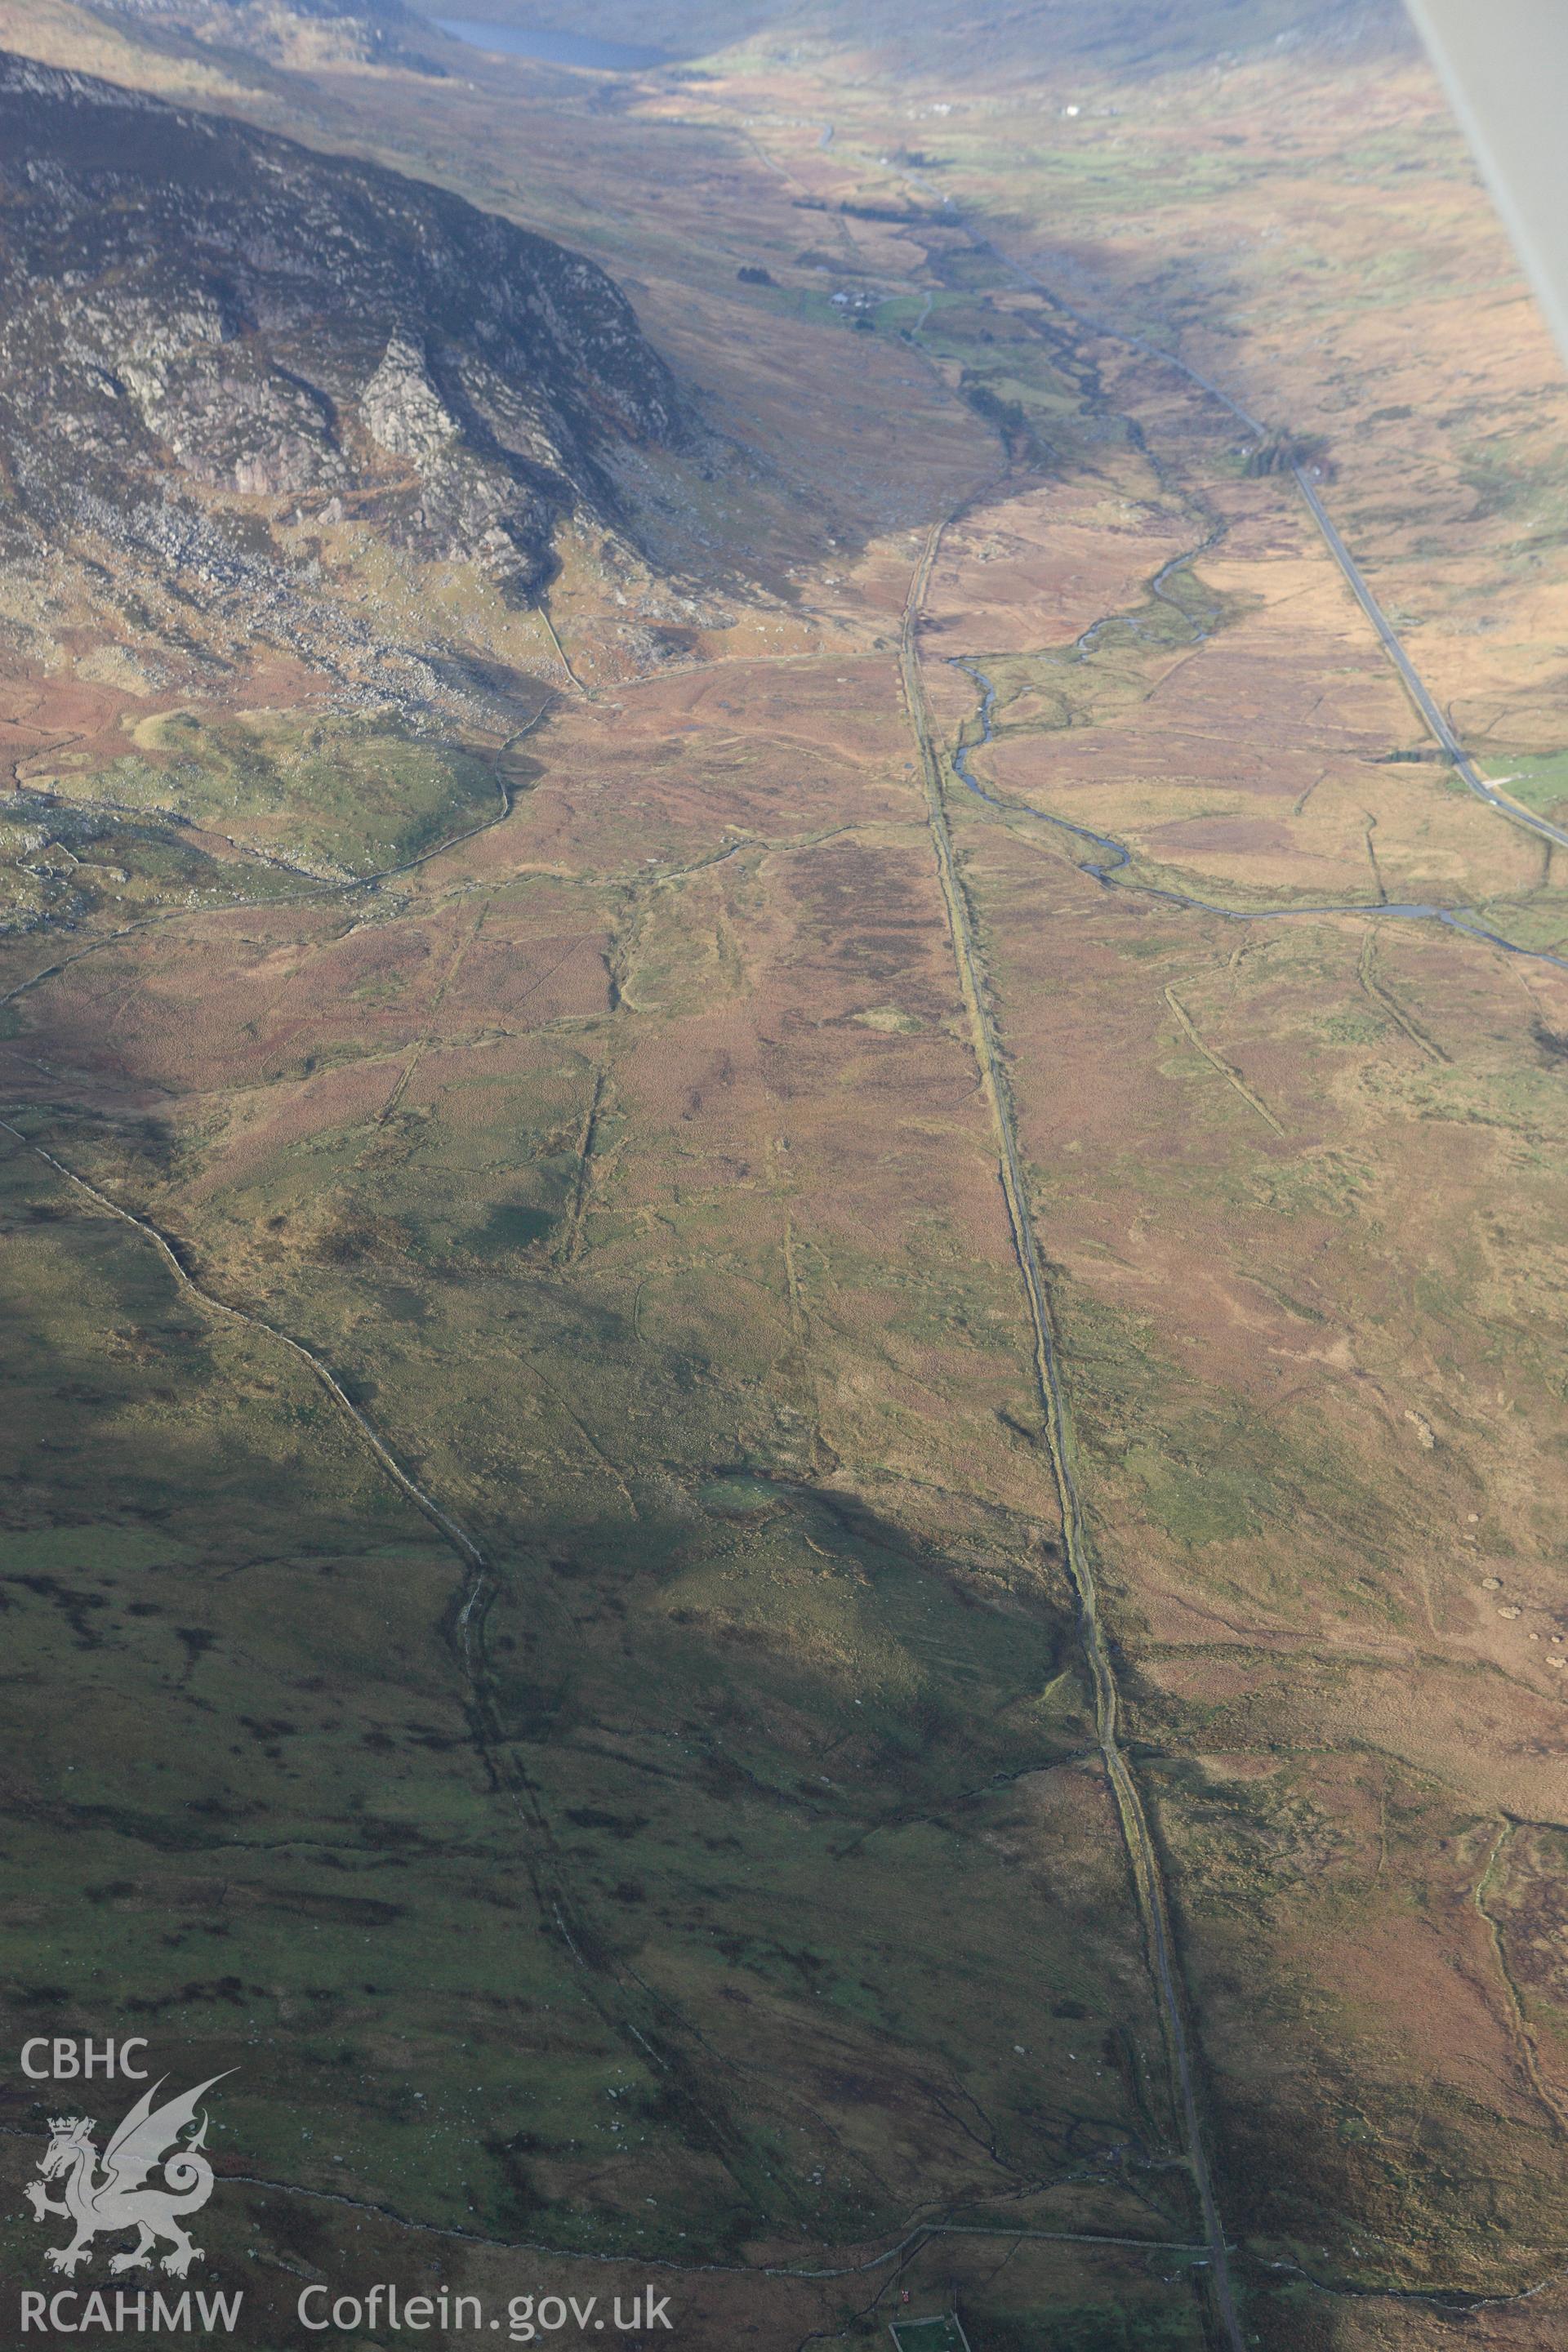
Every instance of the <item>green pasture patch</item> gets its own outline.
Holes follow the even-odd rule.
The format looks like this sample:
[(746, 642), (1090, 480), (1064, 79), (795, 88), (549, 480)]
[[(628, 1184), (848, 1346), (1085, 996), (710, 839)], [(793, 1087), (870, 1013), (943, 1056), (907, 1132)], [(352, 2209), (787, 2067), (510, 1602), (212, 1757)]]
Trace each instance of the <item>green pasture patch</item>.
[[(986, 2314), (984, 2323), (975, 2323), (971, 2335), (972, 2352), (1196, 2352), (1206, 2336), (1199, 2306), (1187, 2295), (1175, 2302), (1151, 2284), (1146, 2293), (1123, 2294), (1115, 2301), (1053, 2303), (1025, 2311), (1012, 2309)], [(1154, 2257), (1167, 2273), (1186, 2271), (1192, 2256), (1162, 2250)]]
[(147, 718), (135, 728), (135, 751), (98, 771), (63, 774), (53, 782), (62, 794), (100, 798), (189, 819), (312, 870), (366, 872), (411, 857), (500, 804), (489, 762), (473, 751), (421, 735), (395, 713), (251, 713), (227, 718), (179, 710)]
[(1458, 908), (1458, 912), (1478, 921), (1512, 943), (1526, 949), (1542, 949), (1558, 956), (1568, 952), (1568, 910), (1564, 909), (1560, 891), (1548, 891)]
[(1528, 527), (1531, 545), (1560, 539), (1568, 524), (1568, 466), (1560, 448), (1552, 444), (1539, 451), (1522, 450), (1512, 436), (1497, 436), (1472, 444), (1462, 450), (1461, 480), (1477, 499), (1473, 520), (1493, 516), (1506, 517), (1521, 529)]
[[(878, 329), (883, 331), (905, 331), (912, 330), (921, 320), (925, 308), (923, 298), (913, 296), (897, 296), (879, 300), (873, 314)], [(933, 299), (931, 313), (927, 313), (927, 325), (937, 306)]]
[(705, 1509), (721, 1517), (744, 1517), (778, 1507), (782, 1498), (774, 1488), (763, 1479), (736, 1475), (710, 1481), (700, 1489), (700, 1498)]
[(1265, 1486), (1220, 1464), (1180, 1464), (1139, 1449), (1126, 1456), (1126, 1465), (1139, 1484), (1146, 1509), (1184, 1547), (1196, 1547), (1237, 1538), (1249, 1533), (1257, 1522), (1257, 1513), (1268, 1497)]
[[(1158, 587), (1132, 608), (1102, 615), (1070, 644), (1028, 652), (975, 656), (975, 666), (990, 681), (996, 696), (991, 720), (995, 736), (1055, 731), (1065, 727), (1105, 723), (1147, 698), (1167, 668), (1171, 656), (1217, 632), (1241, 613), (1242, 602), (1210, 588), (1192, 562), (1166, 572)], [(981, 739), (977, 718), (963, 721), (963, 739), (972, 748)], [(1027, 697), (1031, 709), (1027, 718), (1014, 715)]]
[(1526, 756), (1516, 761), (1489, 761), (1489, 767), (1499, 767), (1502, 772), (1490, 778), (1502, 793), (1537, 813), (1549, 814), (1568, 797), (1568, 749), (1552, 753)]
[(0, 933), (40, 929), (63, 921), (77, 927), (100, 912), (118, 921), (137, 921), (168, 908), (221, 905), (240, 898), (275, 898), (298, 887), (289, 875), (239, 861), (222, 862), (181, 837), (176, 825), (154, 814), (140, 817), (110, 809), (73, 806), (68, 799), (21, 793), (13, 798), (0, 824)]
[(890, 2331), (899, 2352), (969, 2352), (968, 2340), (955, 2316), (951, 2314), (914, 2320), (900, 2320), (890, 2323)]

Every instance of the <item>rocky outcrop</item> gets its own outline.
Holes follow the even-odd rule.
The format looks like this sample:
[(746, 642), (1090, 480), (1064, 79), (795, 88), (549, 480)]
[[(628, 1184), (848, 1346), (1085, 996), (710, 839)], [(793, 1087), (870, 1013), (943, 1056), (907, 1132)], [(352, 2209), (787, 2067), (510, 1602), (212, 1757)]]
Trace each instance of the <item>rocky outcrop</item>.
[(16, 554), (108, 528), (124, 553), (166, 567), (186, 520), (204, 549), (226, 539), (252, 562), (269, 518), (244, 501), (335, 501), (420, 556), (478, 562), (512, 600), (528, 600), (550, 576), (553, 534), (573, 513), (636, 539), (613, 478), (632, 453), (679, 450), (695, 434), (677, 386), (614, 283), (593, 263), (434, 189), (363, 163), (326, 157), (221, 119), (187, 113), (105, 84), (0, 55), (0, 460), (10, 493), (0, 518)]
[(430, 376), (423, 347), (401, 331), (391, 337), (382, 362), (361, 396), (360, 412), (372, 438), (384, 450), (431, 468), (461, 441), (461, 426), (442, 400)]

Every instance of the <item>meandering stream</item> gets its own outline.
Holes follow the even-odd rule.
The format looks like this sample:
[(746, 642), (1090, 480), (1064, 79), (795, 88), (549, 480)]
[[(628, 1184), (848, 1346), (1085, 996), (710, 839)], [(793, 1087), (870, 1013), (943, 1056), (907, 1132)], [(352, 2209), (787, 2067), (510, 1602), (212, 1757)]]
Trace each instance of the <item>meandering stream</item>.
[[(1052, 827), (1102, 854), (1076, 859), (1079, 868), (1100, 883), (1236, 922), (1270, 921), (1303, 917), (1353, 916), (1410, 921), (1432, 921), (1518, 956), (1568, 970), (1568, 957), (1518, 944), (1459, 910), (1430, 903), (1382, 901), (1305, 903), (1240, 909), (1221, 905), (1173, 888), (1129, 878), (1125, 870), (1132, 865), (1134, 853), (1126, 843), (1066, 818), (1001, 795), (987, 788), (973, 772), (970, 755), (995, 740), (996, 688), (973, 657), (952, 656), (952, 665), (970, 676), (981, 691), (977, 715), (982, 733), (977, 743), (955, 745), (950, 756), (952, 772), (973, 794), (1005, 815)], [(1194, 560), (1191, 554), (1164, 568), (1159, 578), (1163, 582), (1178, 564)], [(1093, 625), (1096, 632), (1108, 625), (1104, 621)]]

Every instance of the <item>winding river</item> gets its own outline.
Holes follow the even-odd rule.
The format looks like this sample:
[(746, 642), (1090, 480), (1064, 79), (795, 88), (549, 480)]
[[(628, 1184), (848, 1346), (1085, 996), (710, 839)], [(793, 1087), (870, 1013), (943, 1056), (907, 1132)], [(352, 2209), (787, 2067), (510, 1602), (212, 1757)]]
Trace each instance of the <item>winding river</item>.
[[(1237, 922), (1272, 921), (1300, 917), (1352, 916), (1408, 921), (1432, 921), (1518, 956), (1568, 970), (1568, 957), (1520, 945), (1458, 909), (1420, 902), (1327, 902), (1237, 909), (1168, 887), (1129, 878), (1126, 869), (1132, 866), (1134, 852), (1125, 843), (1066, 818), (1001, 795), (988, 789), (973, 772), (970, 755), (995, 740), (996, 691), (993, 681), (971, 656), (952, 656), (952, 665), (969, 675), (980, 690), (978, 742), (955, 746), (950, 758), (953, 773), (973, 794), (1005, 815), (1051, 827), (1100, 854), (1076, 858), (1079, 869), (1101, 884)], [(1155, 593), (1173, 571), (1194, 561), (1197, 550), (1164, 567), (1153, 585)], [(1086, 651), (1109, 622), (1100, 620), (1076, 643)], [(1195, 639), (1206, 634), (1194, 625)]]

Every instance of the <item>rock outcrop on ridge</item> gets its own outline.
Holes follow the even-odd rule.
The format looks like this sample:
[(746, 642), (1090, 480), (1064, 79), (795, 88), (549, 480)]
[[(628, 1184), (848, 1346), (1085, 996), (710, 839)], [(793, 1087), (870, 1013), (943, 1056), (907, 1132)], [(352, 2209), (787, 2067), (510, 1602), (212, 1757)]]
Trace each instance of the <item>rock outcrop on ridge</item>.
[(551, 576), (554, 535), (569, 516), (636, 541), (615, 468), (693, 450), (701, 438), (669, 371), (644, 338), (626, 297), (595, 264), (444, 192), (356, 160), (325, 156), (247, 127), (7, 55), (0, 58), (0, 553), (26, 568), (77, 549), (130, 590), (138, 572), (201, 599), (243, 578), (253, 591), (281, 511), (369, 523), (418, 559), (474, 563), (511, 604), (532, 600)]

